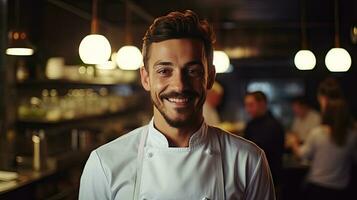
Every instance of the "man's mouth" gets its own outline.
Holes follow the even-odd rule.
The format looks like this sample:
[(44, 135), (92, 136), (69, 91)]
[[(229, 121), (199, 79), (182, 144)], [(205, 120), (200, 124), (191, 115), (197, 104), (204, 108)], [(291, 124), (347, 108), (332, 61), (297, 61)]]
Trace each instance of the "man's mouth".
[(173, 98), (166, 98), (169, 102), (176, 103), (187, 103), (189, 100), (189, 98), (185, 97), (187, 98), (183, 97), (185, 98), (179, 97), (181, 98), (175, 97), (171, 97)]
[(193, 100), (195, 96), (196, 95), (191, 92), (192, 93), (177, 93), (175, 92), (171, 93), (162, 95), (162, 99), (174, 104), (178, 106), (186, 106)]

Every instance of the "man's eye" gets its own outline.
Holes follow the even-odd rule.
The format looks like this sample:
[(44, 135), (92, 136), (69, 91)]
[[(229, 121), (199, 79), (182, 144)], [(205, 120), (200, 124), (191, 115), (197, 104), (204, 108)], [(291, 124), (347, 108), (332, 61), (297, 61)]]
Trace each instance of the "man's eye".
[(188, 73), (190, 76), (196, 76), (194, 77), (201, 76), (203, 75), (203, 70), (201, 69), (190, 69), (189, 68)]
[(166, 69), (160, 69), (156, 72), (159, 74), (163, 76), (169, 75), (171, 71), (172, 70)]

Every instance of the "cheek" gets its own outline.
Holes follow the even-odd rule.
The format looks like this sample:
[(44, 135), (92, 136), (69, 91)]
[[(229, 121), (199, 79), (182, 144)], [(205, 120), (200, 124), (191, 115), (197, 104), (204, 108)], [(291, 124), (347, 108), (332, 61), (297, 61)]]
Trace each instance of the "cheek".
[(248, 105), (247, 108), (248, 111), (252, 113), (255, 113), (257, 111), (257, 107), (254, 105)]
[(197, 89), (203, 91), (201, 92), (206, 94), (207, 92), (207, 86), (206, 81), (202, 78), (198, 78), (194, 80), (193, 79), (192, 84), (196, 89), (197, 91)]
[(159, 95), (162, 94), (162, 93), (165, 89), (167, 84), (163, 81), (156, 77), (154, 77), (150, 80), (152, 80), (150, 84), (151, 84), (151, 90), (152, 96), (156, 97), (154, 98), (159, 98)]

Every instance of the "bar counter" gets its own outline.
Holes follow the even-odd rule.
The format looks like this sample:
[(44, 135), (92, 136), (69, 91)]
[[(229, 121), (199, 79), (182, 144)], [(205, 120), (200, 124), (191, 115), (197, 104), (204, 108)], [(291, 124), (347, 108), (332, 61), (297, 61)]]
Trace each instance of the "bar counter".
[(71, 151), (56, 157), (48, 158), (47, 163), (47, 168), (37, 171), (27, 167), (22, 167), (17, 169), (18, 178), (14, 180), (0, 182), (0, 199), (63, 199), (63, 198), (76, 200), (79, 186), (79, 178), (84, 164), (89, 155), (90, 151)]

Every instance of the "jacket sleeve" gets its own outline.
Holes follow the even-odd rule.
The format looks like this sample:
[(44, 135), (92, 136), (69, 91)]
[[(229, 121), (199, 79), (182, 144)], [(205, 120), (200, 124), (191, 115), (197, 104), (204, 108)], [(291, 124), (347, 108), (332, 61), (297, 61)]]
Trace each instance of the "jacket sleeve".
[(111, 199), (110, 185), (106, 176), (103, 169), (102, 164), (98, 155), (94, 150), (90, 155), (87, 161), (82, 174), (80, 182), (79, 196), (79, 200), (107, 200)]
[(274, 184), (273, 183), (272, 178), (267, 160), (264, 152), (261, 152), (261, 155), (255, 167), (256, 168), (251, 170), (253, 170), (253, 174), (247, 186), (246, 190), (245, 199), (248, 200), (275, 200)]

